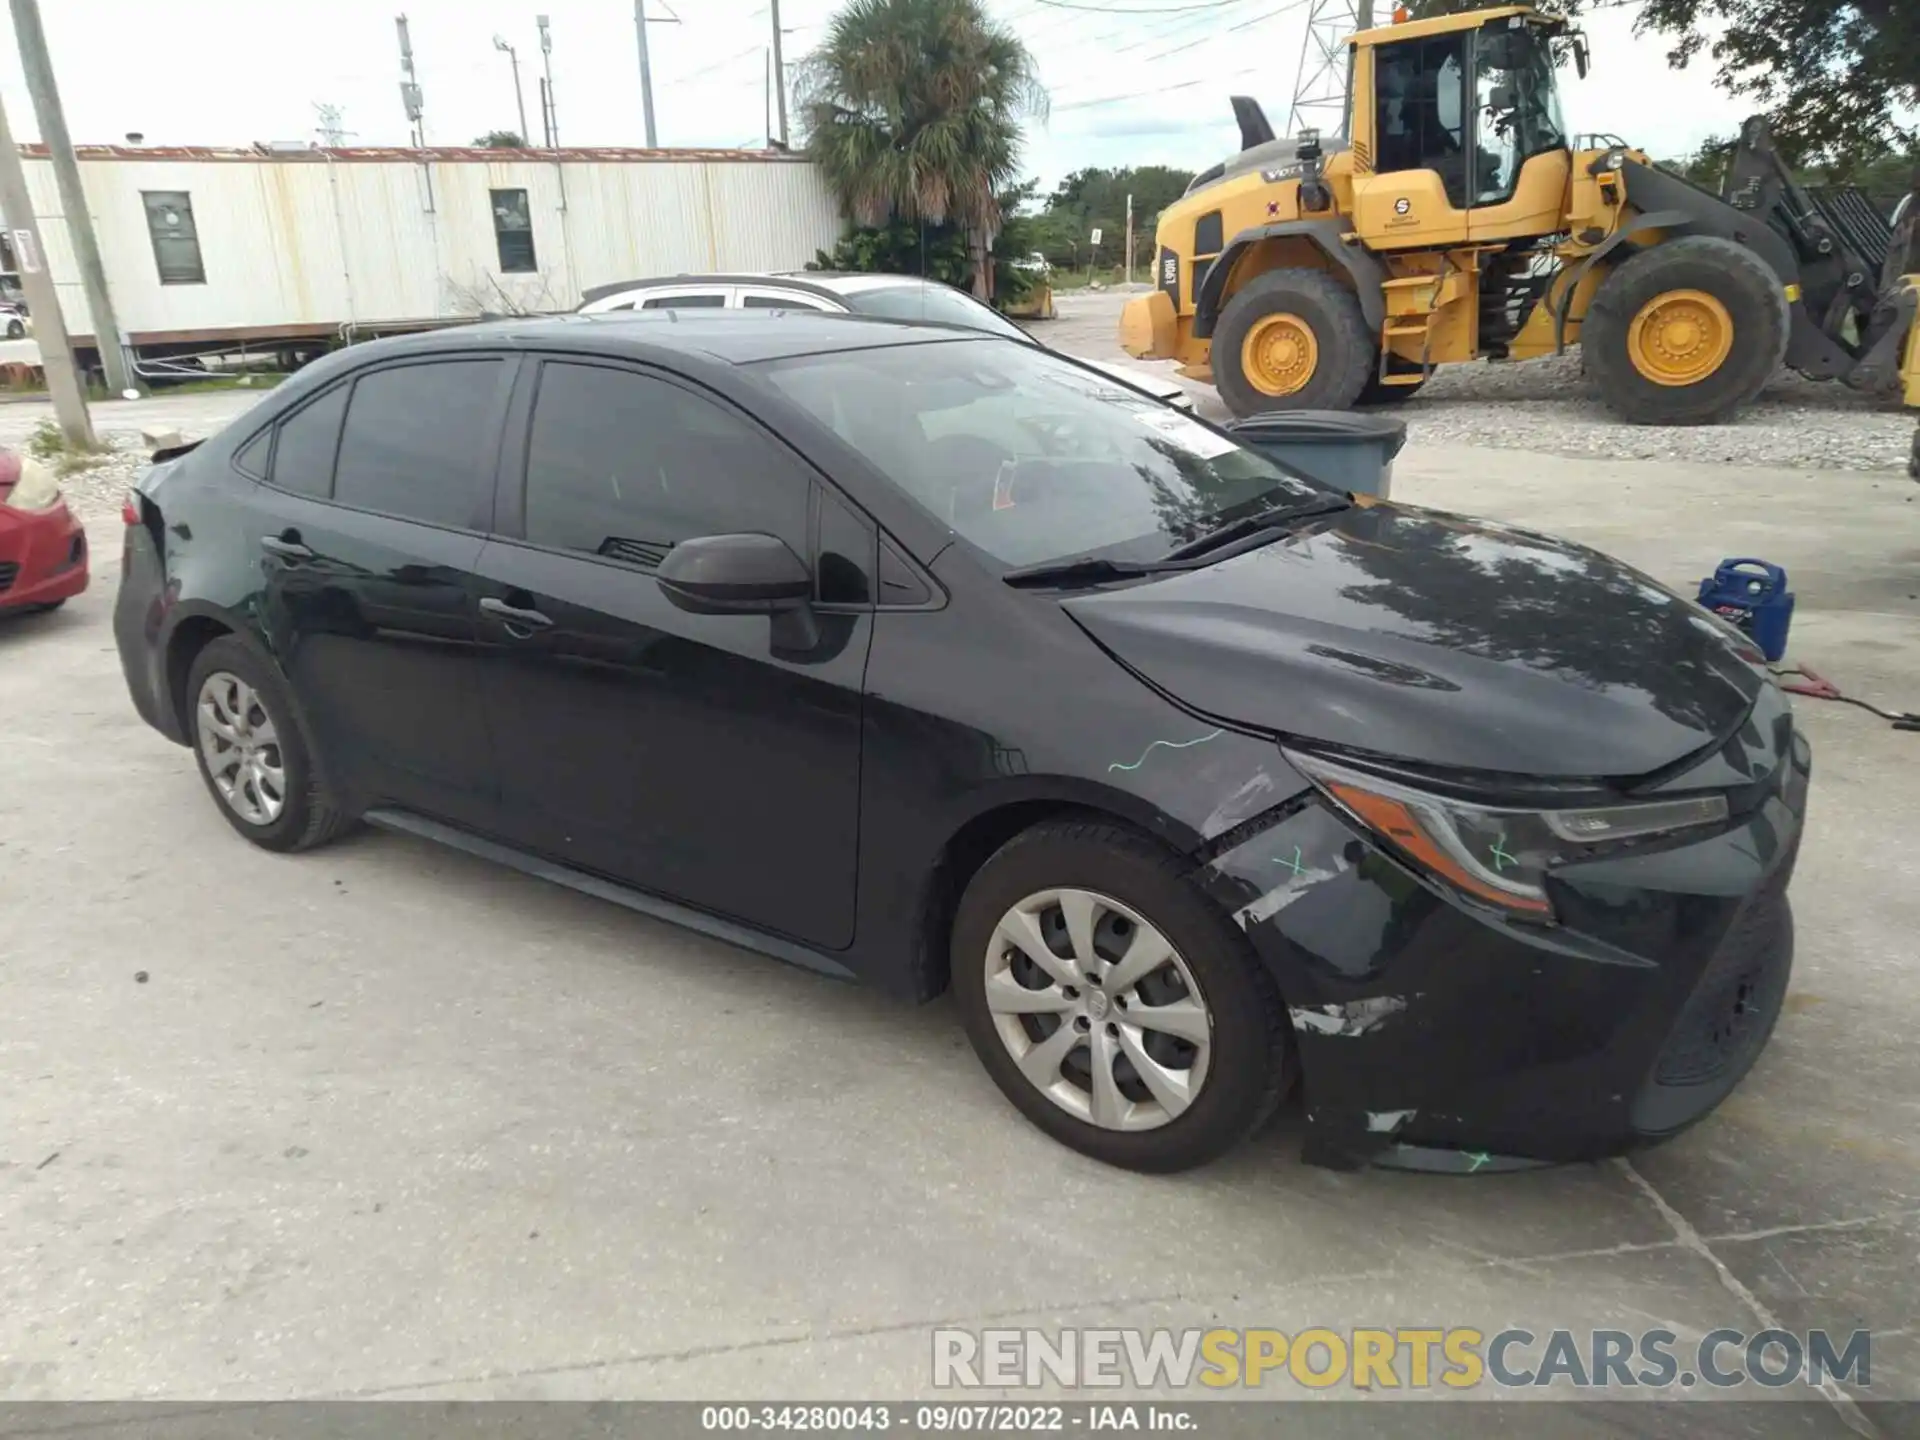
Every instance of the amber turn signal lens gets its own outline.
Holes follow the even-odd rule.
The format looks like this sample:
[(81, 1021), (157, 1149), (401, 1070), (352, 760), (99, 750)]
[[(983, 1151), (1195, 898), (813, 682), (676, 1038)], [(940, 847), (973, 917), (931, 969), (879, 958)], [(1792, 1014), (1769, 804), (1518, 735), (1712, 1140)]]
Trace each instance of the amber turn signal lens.
[(1341, 781), (1329, 781), (1326, 788), (1353, 814), (1424, 867), (1468, 893), (1502, 909), (1534, 916), (1549, 916), (1553, 911), (1549, 901), (1489, 885), (1460, 863), (1451, 853), (1434, 839), (1415, 813), (1403, 802)]

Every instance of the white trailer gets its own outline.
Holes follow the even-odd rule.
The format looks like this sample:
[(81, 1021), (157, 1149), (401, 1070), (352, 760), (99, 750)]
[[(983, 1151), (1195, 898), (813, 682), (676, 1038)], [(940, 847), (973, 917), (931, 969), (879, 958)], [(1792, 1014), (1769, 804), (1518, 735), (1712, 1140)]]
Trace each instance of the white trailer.
[[(834, 244), (843, 227), (836, 205), (812, 163), (780, 151), (593, 149), (532, 150), (254, 147), (233, 149), (87, 146), (78, 150), (80, 170), (120, 324), (142, 360), (244, 347), (296, 358), (340, 341), (452, 323), (488, 314), (567, 310), (589, 286), (642, 275), (797, 268)], [(92, 329), (44, 146), (25, 146), (27, 177), (69, 330), (85, 352), (93, 349)]]

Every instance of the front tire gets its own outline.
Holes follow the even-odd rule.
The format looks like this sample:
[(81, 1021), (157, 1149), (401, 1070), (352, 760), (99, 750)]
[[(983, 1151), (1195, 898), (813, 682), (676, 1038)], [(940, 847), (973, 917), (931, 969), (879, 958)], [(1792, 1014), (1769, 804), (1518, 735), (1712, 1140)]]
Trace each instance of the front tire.
[(1602, 283), (1582, 327), (1581, 344), (1587, 368), (1609, 407), (1631, 423), (1681, 425), (1719, 423), (1756, 397), (1785, 360), (1791, 315), (1783, 283), (1756, 253), (1732, 241), (1712, 236), (1690, 236), (1656, 245), (1626, 260)]
[(1281, 410), (1351, 408), (1368, 380), (1376, 348), (1355, 295), (1325, 271), (1281, 268), (1258, 276), (1242, 287), (1226, 304), (1212, 335), (1210, 355), (1216, 387), (1227, 406), (1240, 418)]
[(313, 848), (329, 841), (350, 822), (321, 778), (278, 671), (236, 638), (216, 638), (199, 653), (189, 670), (187, 728), (203, 780), (225, 819), (246, 839), (270, 851), (289, 852)]
[(1276, 985), (1227, 916), (1186, 879), (1184, 864), (1146, 838), (1114, 823), (1046, 822), (1013, 839), (981, 868), (962, 897), (951, 938), (952, 976), (969, 1037), (988, 1073), (1017, 1108), (1053, 1138), (1101, 1161), (1135, 1170), (1164, 1173), (1192, 1168), (1222, 1155), (1261, 1125), (1283, 1097), (1292, 1072), (1290, 1035)]

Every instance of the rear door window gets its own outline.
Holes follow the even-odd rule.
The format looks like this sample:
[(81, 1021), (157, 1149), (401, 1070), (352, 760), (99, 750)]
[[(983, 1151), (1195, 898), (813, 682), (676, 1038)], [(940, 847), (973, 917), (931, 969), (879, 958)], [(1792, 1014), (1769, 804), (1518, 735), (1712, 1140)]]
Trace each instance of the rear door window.
[(501, 400), (502, 359), (460, 359), (404, 365), (363, 374), (354, 384), (341, 440), (333, 496), (337, 503), (443, 527), (472, 528), (481, 495), (490, 482)]

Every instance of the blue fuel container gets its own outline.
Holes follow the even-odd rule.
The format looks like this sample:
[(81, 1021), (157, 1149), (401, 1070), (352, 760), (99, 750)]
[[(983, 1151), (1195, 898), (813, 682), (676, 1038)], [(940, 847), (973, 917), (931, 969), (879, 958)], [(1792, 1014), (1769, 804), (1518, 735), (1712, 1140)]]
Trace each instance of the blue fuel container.
[(1787, 588), (1787, 575), (1782, 567), (1754, 558), (1731, 558), (1722, 561), (1713, 576), (1701, 582), (1697, 602), (1728, 619), (1750, 635), (1768, 662), (1781, 660), (1786, 651), (1795, 598)]

